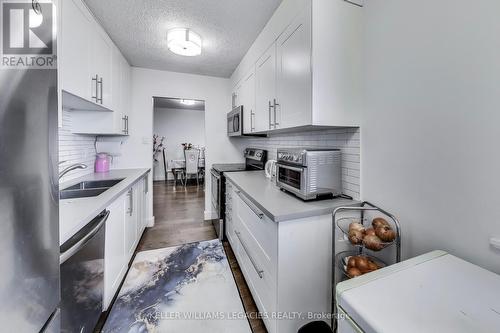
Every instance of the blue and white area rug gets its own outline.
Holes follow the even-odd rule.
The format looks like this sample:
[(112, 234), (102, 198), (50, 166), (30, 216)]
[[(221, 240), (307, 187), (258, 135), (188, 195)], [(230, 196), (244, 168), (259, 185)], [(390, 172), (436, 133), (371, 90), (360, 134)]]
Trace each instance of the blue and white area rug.
[(140, 252), (136, 256), (103, 329), (105, 333), (131, 332), (184, 333), (252, 333), (249, 324), (244, 314), (244, 309), (221, 242), (217, 240), (211, 240), (162, 249)]

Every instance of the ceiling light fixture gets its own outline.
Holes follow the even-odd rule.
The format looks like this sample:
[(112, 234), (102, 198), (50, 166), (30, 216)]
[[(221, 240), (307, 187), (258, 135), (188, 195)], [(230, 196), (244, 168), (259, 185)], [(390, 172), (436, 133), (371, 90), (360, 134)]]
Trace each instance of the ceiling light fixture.
[(200, 35), (187, 28), (177, 28), (167, 31), (167, 41), (168, 49), (174, 53), (185, 56), (197, 56), (201, 54), (202, 43), (202, 39)]
[(183, 99), (179, 102), (182, 104), (189, 106), (191, 106), (196, 104), (196, 101), (195, 100)]

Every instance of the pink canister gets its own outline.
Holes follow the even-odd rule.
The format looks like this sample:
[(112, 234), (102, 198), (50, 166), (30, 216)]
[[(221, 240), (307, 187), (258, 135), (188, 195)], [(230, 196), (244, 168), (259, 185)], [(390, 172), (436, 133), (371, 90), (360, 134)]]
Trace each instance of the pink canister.
[(98, 173), (102, 173), (109, 172), (110, 166), (110, 155), (109, 155), (105, 153), (100, 153), (96, 155), (95, 166), (95, 172)]

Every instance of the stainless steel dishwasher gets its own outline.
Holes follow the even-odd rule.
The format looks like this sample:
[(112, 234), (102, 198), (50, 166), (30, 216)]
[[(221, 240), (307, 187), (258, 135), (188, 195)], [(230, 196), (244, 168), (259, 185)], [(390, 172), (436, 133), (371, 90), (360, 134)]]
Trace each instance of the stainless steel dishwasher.
[(102, 307), (104, 283), (104, 264), (105, 224), (110, 212), (105, 210), (90, 222), (60, 247), (61, 297), (61, 332), (81, 333), (92, 332), (102, 312)]

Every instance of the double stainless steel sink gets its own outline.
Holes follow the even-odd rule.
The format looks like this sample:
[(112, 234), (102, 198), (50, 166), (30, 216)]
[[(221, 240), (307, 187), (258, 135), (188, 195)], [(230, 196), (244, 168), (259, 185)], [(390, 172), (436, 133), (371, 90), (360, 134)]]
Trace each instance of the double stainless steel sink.
[(94, 197), (99, 195), (106, 191), (113, 186), (125, 179), (123, 178), (119, 179), (106, 180), (94, 181), (84, 181), (71, 186), (64, 189), (60, 191), (60, 200), (68, 199), (83, 198), (90, 197)]

